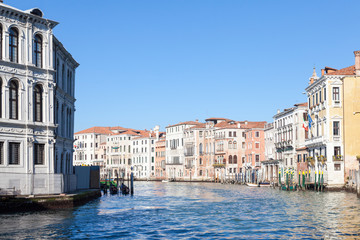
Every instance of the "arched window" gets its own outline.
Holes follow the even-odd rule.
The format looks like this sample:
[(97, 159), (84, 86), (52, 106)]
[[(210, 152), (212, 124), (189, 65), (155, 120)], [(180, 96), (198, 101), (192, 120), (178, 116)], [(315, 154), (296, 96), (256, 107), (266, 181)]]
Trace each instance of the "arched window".
[(18, 62), (18, 30), (15, 28), (10, 28), (9, 35), (9, 58), (11, 62)]
[(33, 61), (34, 65), (40, 68), (42, 67), (42, 40), (41, 36), (37, 34), (34, 38), (33, 49)]
[(233, 143), (233, 149), (237, 149), (237, 142), (235, 140)]
[(234, 155), (233, 160), (233, 164), (237, 164), (237, 155)]
[(18, 119), (18, 85), (16, 81), (12, 80), (10, 83), (10, 88), (9, 101), (10, 107), (9, 105), (10, 113), (10, 119)]
[(232, 159), (232, 155), (230, 155), (229, 158), (229, 164), (232, 164), (233, 163)]
[(232, 149), (232, 141), (229, 141), (228, 144), (228, 148), (231, 149)]
[(199, 145), (199, 154), (202, 155), (203, 153), (203, 146), (201, 142)]
[(34, 108), (34, 121), (38, 122), (42, 122), (43, 121), (42, 116), (42, 89), (40, 85), (36, 85), (34, 89), (34, 104), (33, 102)]

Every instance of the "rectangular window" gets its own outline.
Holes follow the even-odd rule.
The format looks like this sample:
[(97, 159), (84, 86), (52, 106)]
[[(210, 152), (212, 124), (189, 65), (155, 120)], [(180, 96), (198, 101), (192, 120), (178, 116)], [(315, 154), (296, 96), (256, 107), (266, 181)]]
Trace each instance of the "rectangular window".
[(259, 155), (255, 155), (255, 159), (257, 163), (258, 162), (260, 161), (260, 156)]
[(321, 104), (322, 100), (322, 91), (320, 89), (319, 94), (319, 101)]
[(233, 134), (233, 137), (236, 137), (236, 132), (234, 130)]
[(4, 151), (3, 147), (4, 143), (2, 142), (0, 142), (0, 165), (4, 164), (4, 152), (2, 151)]
[(257, 131), (256, 133), (255, 131), (255, 136), (256, 138), (260, 137), (260, 133)]
[(334, 170), (337, 171), (341, 171), (341, 164), (334, 164)]
[(326, 88), (324, 88), (324, 101), (326, 101)]
[(9, 164), (12, 165), (16, 165), (20, 164), (20, 143), (9, 143)]
[(44, 165), (45, 161), (45, 144), (34, 144), (34, 164), (37, 165)]
[(333, 124), (333, 135), (335, 136), (339, 136), (340, 135), (339, 122), (340, 121), (334, 121)]
[(337, 146), (338, 147), (334, 147), (334, 156), (340, 156), (341, 154), (341, 148)]
[(303, 162), (305, 162), (307, 157), (307, 154), (303, 154)]
[(255, 148), (258, 149), (260, 148), (260, 143), (256, 142), (258, 143), (255, 143)]
[(339, 103), (340, 101), (339, 91), (339, 87), (333, 87), (333, 100), (335, 103)]
[(229, 137), (232, 137), (232, 133), (233, 132), (229, 131)]
[(316, 93), (316, 104), (318, 104), (318, 93)]
[(300, 163), (301, 161), (301, 154), (298, 154), (297, 157), (297, 162)]

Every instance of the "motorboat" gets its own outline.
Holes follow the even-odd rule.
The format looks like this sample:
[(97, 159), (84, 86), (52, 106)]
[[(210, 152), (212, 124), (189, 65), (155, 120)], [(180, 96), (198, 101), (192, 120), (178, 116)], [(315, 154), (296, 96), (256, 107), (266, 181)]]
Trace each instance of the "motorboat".
[(252, 187), (259, 187), (259, 185), (255, 183), (246, 183), (247, 186)]

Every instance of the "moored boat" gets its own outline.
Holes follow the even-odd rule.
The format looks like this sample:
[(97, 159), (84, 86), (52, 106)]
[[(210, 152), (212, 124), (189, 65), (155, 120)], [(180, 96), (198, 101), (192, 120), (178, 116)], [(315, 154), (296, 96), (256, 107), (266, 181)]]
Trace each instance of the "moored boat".
[(246, 183), (247, 186), (252, 187), (258, 187), (259, 185), (255, 183)]

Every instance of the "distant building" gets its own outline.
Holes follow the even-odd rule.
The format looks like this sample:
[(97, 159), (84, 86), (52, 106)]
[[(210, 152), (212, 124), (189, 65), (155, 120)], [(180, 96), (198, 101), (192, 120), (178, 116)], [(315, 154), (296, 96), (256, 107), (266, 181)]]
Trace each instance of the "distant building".
[(133, 149), (132, 157), (133, 161), (132, 162), (134, 173), (136, 178), (144, 180), (156, 179), (155, 170), (155, 143), (163, 137), (164, 133), (159, 131), (160, 127), (156, 126), (152, 131), (146, 133), (142, 136), (132, 139), (132, 143)]
[(184, 146), (184, 137), (185, 139), (184, 130), (187, 128), (195, 126), (199, 124), (199, 122), (190, 121), (184, 122), (172, 125), (166, 127), (166, 172), (169, 179), (184, 180), (185, 163)]
[(166, 170), (166, 162), (165, 151), (166, 153), (165, 144), (165, 137), (161, 138), (155, 142), (155, 179), (158, 180), (163, 180), (167, 179)]
[(44, 18), (41, 10), (37, 8), (23, 11), (0, 2), (0, 100), (0, 120), (1, 124), (0, 133), (0, 170), (1, 174), (0, 189), (15, 189), (16, 194), (44, 194), (68, 192), (76, 189), (76, 178), (73, 174), (72, 161), (75, 90), (75, 70), (79, 65), (61, 43), (53, 34), (53, 28), (59, 23)]
[(307, 135), (306, 127), (307, 123), (306, 121), (307, 111), (307, 103), (301, 103), (299, 104), (295, 104), (294, 107), (288, 108), (281, 112), (280, 111), (273, 117), (274, 121), (274, 127), (275, 133), (274, 140), (276, 148), (276, 155), (275, 159), (279, 161), (279, 171), (281, 171), (281, 177), (284, 178), (286, 170), (293, 172), (295, 177), (297, 177), (298, 167), (300, 167), (300, 164), (306, 161), (307, 155), (297, 151), (305, 147), (305, 139)]

